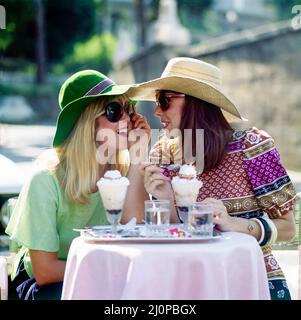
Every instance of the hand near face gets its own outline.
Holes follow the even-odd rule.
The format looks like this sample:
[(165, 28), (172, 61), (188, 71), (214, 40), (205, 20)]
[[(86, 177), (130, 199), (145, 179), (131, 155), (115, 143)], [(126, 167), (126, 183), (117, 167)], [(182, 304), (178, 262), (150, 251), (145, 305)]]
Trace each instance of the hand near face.
[[(128, 130), (129, 132), (133, 130), (140, 130), (145, 133), (147, 134), (148, 142), (149, 142), (151, 135), (151, 129), (145, 117), (140, 114), (135, 112), (131, 117), (130, 124), (129, 122)], [(140, 131), (136, 131), (138, 132)]]
[(139, 114), (135, 113), (131, 116), (131, 120), (128, 125), (128, 147), (130, 155), (131, 164), (139, 164), (142, 162), (146, 161), (148, 152), (148, 146), (150, 139), (151, 135), (151, 131), (150, 127), (147, 122), (146, 118)]

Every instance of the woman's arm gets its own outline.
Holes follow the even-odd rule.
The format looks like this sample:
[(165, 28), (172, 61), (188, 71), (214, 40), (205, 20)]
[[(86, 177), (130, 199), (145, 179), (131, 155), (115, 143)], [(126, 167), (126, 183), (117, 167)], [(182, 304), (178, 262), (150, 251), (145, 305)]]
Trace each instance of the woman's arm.
[(128, 178), (130, 182), (127, 193), (123, 210), (122, 219), (121, 221), (123, 224), (128, 222), (131, 218), (136, 217), (137, 219), (137, 223), (141, 223), (144, 218), (144, 201), (149, 199), (149, 196), (144, 187), (143, 176), (139, 170), (139, 165), (131, 165), (128, 174)]
[(149, 199), (149, 196), (144, 187), (144, 177), (139, 168), (140, 163), (147, 160), (147, 149), (150, 138), (151, 130), (147, 122), (145, 117), (137, 113), (132, 116), (131, 122), (129, 125), (129, 139), (128, 144), (131, 164), (128, 173), (128, 178), (130, 182), (125, 201), (121, 222), (126, 223), (133, 217), (137, 217), (137, 223), (141, 223), (144, 218), (144, 201)]
[[(296, 230), (293, 212), (290, 212), (285, 215), (278, 218), (272, 219), (272, 221), (275, 225), (277, 229), (278, 233), (276, 241), (279, 242), (289, 242), (293, 240), (296, 234)], [(246, 233), (253, 235), (258, 241), (261, 236), (261, 229), (259, 225), (256, 221), (243, 218), (234, 218), (232, 227), (228, 231), (234, 231)], [(251, 233), (248, 228), (250, 223), (253, 223), (254, 228)]]
[(29, 250), (34, 276), (39, 286), (41, 286), (52, 283), (63, 281), (66, 263), (65, 261), (58, 260), (56, 252), (49, 252), (38, 250)]
[(294, 213), (295, 212), (291, 211), (286, 214), (282, 216), (272, 220), (276, 226), (278, 233), (277, 241), (280, 242), (289, 242), (293, 240), (296, 234), (296, 227)]
[[(213, 198), (208, 198), (203, 201), (206, 202), (211, 203), (215, 206), (216, 212), (214, 218), (214, 222), (218, 227), (222, 231), (229, 231), (240, 232), (252, 235), (258, 240), (261, 238), (261, 228), (256, 220), (242, 218), (231, 216), (228, 213), (226, 208), (223, 204), (221, 200), (211, 199)], [(275, 225), (278, 233), (276, 241), (279, 242), (288, 242), (292, 241), (295, 236), (296, 232), (294, 214), (292, 210), (286, 214), (277, 218), (271, 219)]]
[[(278, 231), (278, 235), (276, 241), (279, 242), (291, 242), (294, 238), (296, 233), (296, 229), (294, 220), (294, 216), (292, 212), (290, 212), (285, 215), (279, 218), (272, 219), (272, 221), (275, 225)], [(261, 229), (259, 225), (256, 221), (243, 218), (232, 217), (232, 226), (229, 228), (221, 228), (229, 230), (222, 230), (225, 231), (232, 231), (241, 232), (253, 235), (258, 241), (261, 236)], [(251, 223), (253, 227), (251, 232), (248, 230), (250, 224)]]
[(293, 207), (293, 203), (296, 196), (296, 192), (293, 184), (280, 160), (281, 156), (275, 145), (274, 139), (266, 132), (253, 127), (247, 130), (244, 135), (242, 144), (243, 148), (243, 160), (244, 168), (255, 195), (259, 207), (268, 214), (276, 228), (278, 234), (277, 241), (291, 241), (295, 234), (295, 225), (293, 213), (293, 208), (288, 214), (286, 208)]

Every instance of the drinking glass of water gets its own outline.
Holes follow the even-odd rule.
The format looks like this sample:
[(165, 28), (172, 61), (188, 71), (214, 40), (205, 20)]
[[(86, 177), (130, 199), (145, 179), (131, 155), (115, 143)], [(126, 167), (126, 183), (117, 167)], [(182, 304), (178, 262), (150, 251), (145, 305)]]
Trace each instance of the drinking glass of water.
[(148, 236), (158, 237), (163, 236), (168, 236), (170, 220), (170, 202), (167, 200), (147, 200), (144, 202), (145, 206), (145, 222), (146, 232)]
[(188, 228), (190, 232), (194, 235), (196, 235), (202, 237), (209, 237), (209, 238), (213, 236), (213, 218), (214, 206), (211, 204), (199, 202), (194, 202), (196, 203), (192, 203), (189, 207), (188, 218)]

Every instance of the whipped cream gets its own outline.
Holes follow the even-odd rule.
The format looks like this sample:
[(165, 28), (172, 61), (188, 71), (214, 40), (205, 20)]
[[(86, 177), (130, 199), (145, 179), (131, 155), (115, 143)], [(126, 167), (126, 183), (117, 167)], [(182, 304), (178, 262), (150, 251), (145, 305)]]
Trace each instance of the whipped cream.
[(181, 166), (179, 172), (179, 176), (182, 178), (191, 179), (196, 178), (197, 175), (196, 170), (194, 166), (185, 164)]
[(105, 173), (104, 177), (97, 181), (97, 186), (103, 202), (104, 206), (107, 210), (118, 210), (122, 209), (124, 202), (126, 196), (127, 188), (130, 184), (128, 178), (122, 176), (118, 170), (110, 170)]
[(120, 170), (109, 170), (105, 172), (104, 177), (106, 179), (120, 179), (122, 177), (119, 171)]
[(124, 185), (128, 186), (129, 185), (129, 181), (128, 178), (124, 177), (123, 178), (118, 170), (108, 170), (104, 175), (104, 177), (100, 179), (97, 183), (97, 186), (104, 184), (105, 185), (109, 185), (113, 184), (118, 185)]
[(188, 206), (194, 202), (196, 202), (199, 192), (199, 190), (203, 185), (202, 181), (196, 178), (197, 174), (194, 166), (190, 165), (182, 165), (179, 171), (179, 175), (173, 178), (171, 183), (173, 188), (177, 206)]

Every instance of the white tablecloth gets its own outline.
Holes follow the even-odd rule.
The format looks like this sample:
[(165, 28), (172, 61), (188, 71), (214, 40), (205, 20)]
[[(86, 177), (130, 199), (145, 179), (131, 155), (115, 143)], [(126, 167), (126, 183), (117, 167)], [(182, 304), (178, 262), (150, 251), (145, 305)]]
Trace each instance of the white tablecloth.
[(228, 232), (223, 234), (222, 238), (203, 243), (133, 244), (89, 244), (84, 242), (83, 238), (79, 237), (73, 240), (68, 257), (63, 288), (62, 299), (127, 299), (132, 300), (157, 299), (161, 300), (170, 299), (270, 299), (266, 272), (262, 252), (255, 238), (245, 234)]

